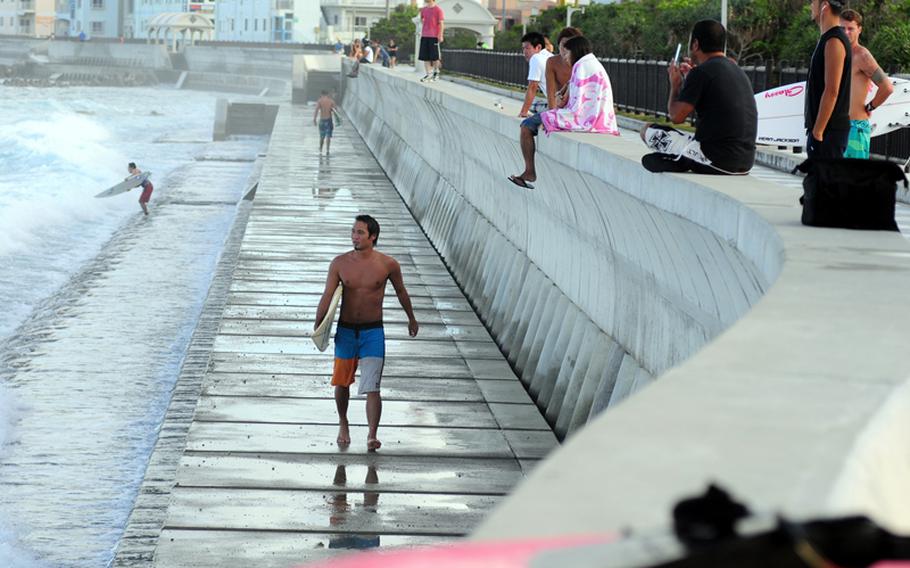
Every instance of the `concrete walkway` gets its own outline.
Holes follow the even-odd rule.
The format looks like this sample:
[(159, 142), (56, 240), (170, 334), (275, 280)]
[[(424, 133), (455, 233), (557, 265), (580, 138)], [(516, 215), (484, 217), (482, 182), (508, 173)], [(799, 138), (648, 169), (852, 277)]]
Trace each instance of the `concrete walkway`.
[[(286, 566), (352, 549), (438, 542), (467, 534), (536, 462), (556, 446), (555, 438), (399, 196), (349, 124), (337, 129), (330, 159), (320, 158), (311, 107), (282, 107), (242, 244), (229, 296), (186, 445), (155, 556), (155, 566)], [(367, 454), (364, 401), (353, 397), (349, 413), (353, 443), (345, 453), (336, 446), (337, 420), (329, 379), (332, 367), (332, 352), (319, 353), (308, 338), (331, 258), (351, 248), (349, 236), (355, 214), (372, 213), (383, 225), (378, 248), (398, 259), (421, 326), (418, 338), (407, 338), (406, 318), (389, 286), (386, 302), (387, 359), (383, 389), (382, 450)]]

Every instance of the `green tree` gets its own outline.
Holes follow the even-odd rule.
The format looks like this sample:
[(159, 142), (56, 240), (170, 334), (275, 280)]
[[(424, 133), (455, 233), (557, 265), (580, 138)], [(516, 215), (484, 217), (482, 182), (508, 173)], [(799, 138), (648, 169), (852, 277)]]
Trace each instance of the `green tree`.
[(379, 41), (386, 46), (390, 39), (394, 39), (399, 47), (398, 57), (399, 61), (406, 61), (413, 56), (416, 29), (412, 19), (418, 16), (418, 9), (407, 4), (398, 4), (390, 16), (379, 20), (370, 28), (370, 37)]

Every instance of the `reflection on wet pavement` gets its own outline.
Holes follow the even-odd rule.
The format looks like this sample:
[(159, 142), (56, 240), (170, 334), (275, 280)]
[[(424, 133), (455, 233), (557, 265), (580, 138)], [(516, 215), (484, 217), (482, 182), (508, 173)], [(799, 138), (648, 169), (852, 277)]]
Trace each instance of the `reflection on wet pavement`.
[[(242, 244), (226, 304), (180, 464), (165, 523), (155, 551), (156, 567), (248, 565), (283, 567), (354, 550), (444, 542), (469, 533), (556, 443), (554, 436), (392, 185), (349, 127), (337, 129), (331, 158), (317, 156), (318, 140), (311, 125), (312, 107), (282, 107)], [(385, 314), (388, 353), (383, 374), (383, 418), (378, 432), (383, 446), (377, 453), (367, 453), (364, 398), (352, 396), (349, 413), (352, 444), (344, 449), (337, 446), (337, 415), (330, 385), (333, 355), (316, 351), (308, 337), (331, 259), (350, 249), (350, 227), (360, 211), (375, 215), (382, 227), (379, 249), (398, 259), (422, 329), (418, 338), (408, 338), (404, 315), (392, 293), (387, 294)]]
[[(363, 492), (361, 505), (349, 504), (347, 492), (334, 493), (329, 497), (330, 511), (329, 524), (340, 531), (349, 526), (355, 526), (369, 524), (350, 519), (359, 515), (376, 515), (379, 498), (379, 493), (374, 490)], [(355, 549), (359, 550), (380, 547), (380, 535), (348, 534), (340, 532), (338, 535), (330, 537), (328, 548), (333, 549)], [(345, 488), (347, 481), (346, 466), (340, 463), (336, 468), (333, 485), (341, 489)], [(379, 481), (376, 467), (372, 464), (368, 466), (366, 476), (363, 482), (364, 486), (375, 486)]]

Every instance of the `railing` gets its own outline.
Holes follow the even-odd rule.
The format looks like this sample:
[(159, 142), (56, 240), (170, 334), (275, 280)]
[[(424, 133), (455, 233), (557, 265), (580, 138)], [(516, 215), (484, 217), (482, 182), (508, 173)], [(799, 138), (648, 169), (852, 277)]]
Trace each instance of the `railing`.
[[(602, 63), (611, 79), (615, 106), (620, 110), (659, 117), (665, 117), (668, 92), (665, 61), (601, 58)], [(445, 69), (472, 77), (509, 86), (524, 88), (527, 83), (527, 64), (521, 53), (470, 49), (443, 49), (443, 64)], [(740, 66), (749, 78), (756, 93), (775, 87), (805, 80), (807, 73), (806, 66), (783, 61)], [(871, 149), (874, 154), (905, 159), (910, 158), (910, 129), (905, 128), (873, 139)]]

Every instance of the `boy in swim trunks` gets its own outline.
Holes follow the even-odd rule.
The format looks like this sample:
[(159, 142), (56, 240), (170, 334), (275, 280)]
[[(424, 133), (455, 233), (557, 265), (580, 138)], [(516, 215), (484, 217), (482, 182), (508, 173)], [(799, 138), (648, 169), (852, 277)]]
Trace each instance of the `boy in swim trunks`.
[(317, 102), (314, 116), (313, 123), (319, 127), (320, 143), (319, 152), (321, 154), (324, 143), (326, 148), (326, 155), (328, 155), (334, 126), (333, 123), (333, 113), (336, 109), (336, 105), (333, 99), (329, 95), (328, 91), (322, 90), (321, 96)]
[(404, 285), (399, 263), (391, 257), (375, 250), (380, 230), (378, 222), (369, 215), (358, 215), (351, 232), (353, 250), (335, 258), (330, 265), (325, 290), (317, 310), (315, 328), (325, 316), (338, 283), (343, 283), (341, 311), (335, 339), (335, 364), (331, 383), (335, 388), (335, 398), (339, 419), (338, 444), (343, 446), (351, 443), (347, 413), (351, 385), (355, 382), (355, 373), (359, 365), (361, 370), (358, 394), (367, 396), (366, 409), (368, 426), (367, 451), (375, 451), (381, 447), (377, 434), (382, 408), (380, 388), (385, 352), (382, 307), (386, 282), (391, 281), (399, 301), (407, 316), (409, 336), (415, 337), (419, 331), (407, 290)]
[[(147, 205), (150, 199), (153, 189), (153, 185), (147, 178), (140, 186), (143, 190), (140, 196), (139, 203), (145, 215), (148, 215), (148, 209)], [(128, 164), (128, 170), (130, 174), (130, 177), (141, 174), (141, 171), (133, 161)]]

